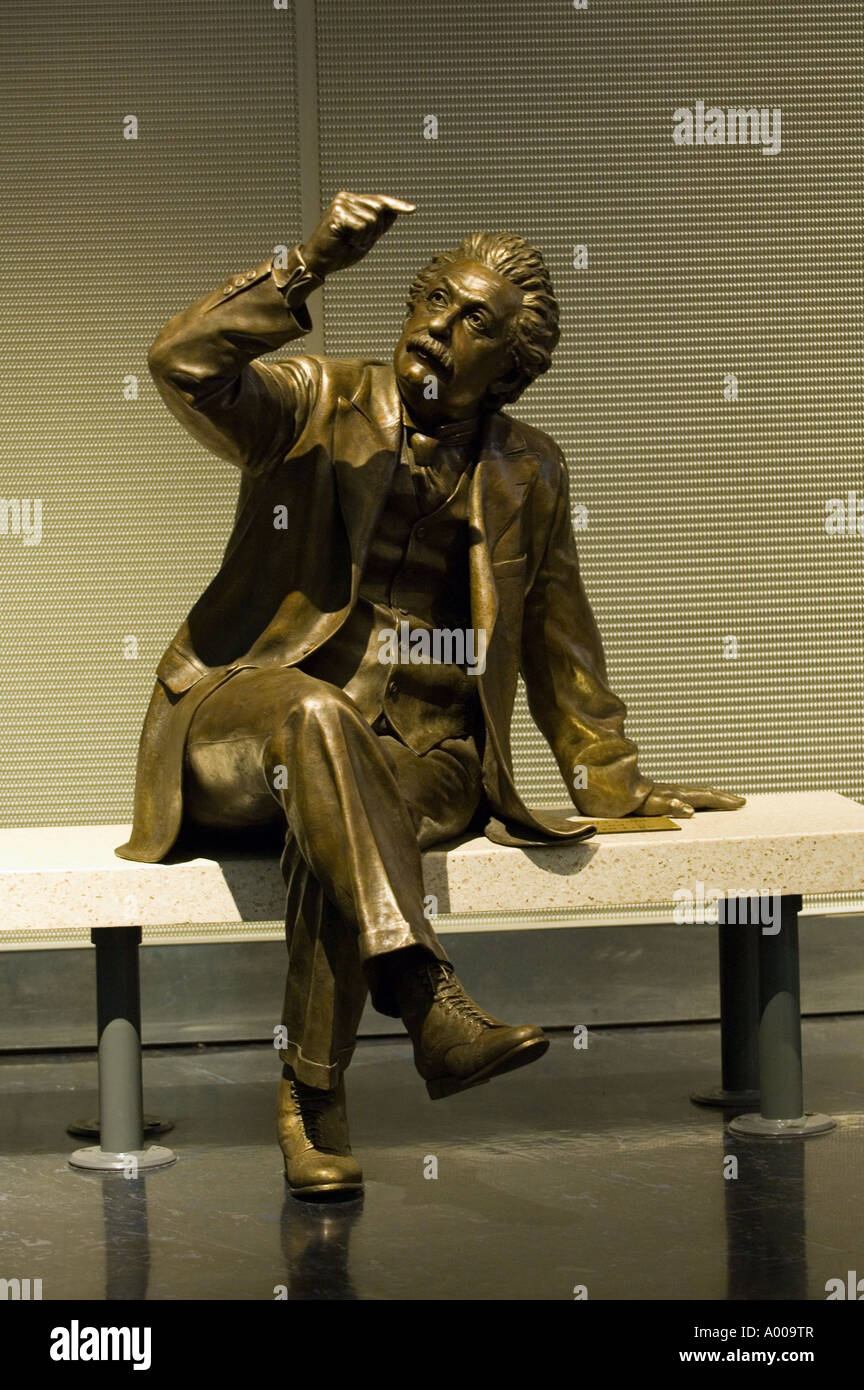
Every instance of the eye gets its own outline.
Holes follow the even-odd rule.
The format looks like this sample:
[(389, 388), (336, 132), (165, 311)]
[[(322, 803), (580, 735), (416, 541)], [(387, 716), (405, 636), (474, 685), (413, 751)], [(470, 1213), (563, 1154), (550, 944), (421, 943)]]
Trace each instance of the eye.
[(467, 321), (471, 326), (479, 331), (484, 332), (488, 331), (488, 321), (486, 316), (480, 312), (475, 311), (467, 315)]
[(442, 289), (437, 289), (432, 291), (431, 291), (427, 297), (427, 302), (431, 304), (445, 305), (448, 302), (447, 297)]

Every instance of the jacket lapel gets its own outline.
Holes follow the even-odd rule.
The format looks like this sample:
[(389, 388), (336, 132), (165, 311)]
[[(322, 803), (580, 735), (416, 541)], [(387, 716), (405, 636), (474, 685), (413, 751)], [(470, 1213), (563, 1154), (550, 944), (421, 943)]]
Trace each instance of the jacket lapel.
[(472, 597), (472, 623), (476, 629), (485, 629), (490, 643), (499, 612), (499, 598), (492, 567), (497, 558), (513, 558), (497, 555), (499, 544), (519, 516), (528, 490), (536, 477), (538, 461), (526, 448), (524, 438), (516, 425), (505, 416), (496, 413), (488, 416), (485, 423), (479, 458), (474, 473), (469, 503), (470, 535), (469, 555)]
[(524, 505), (525, 497), (537, 475), (538, 461), (526, 448), (524, 438), (513, 422), (498, 413), (487, 418), (480, 456), (473, 476), (470, 503), (470, 546), (469, 553), (472, 625), (476, 631), (486, 631), (485, 670), (477, 679), (485, 719), (486, 735), (483, 763), (484, 785), (493, 805), (518, 818), (524, 811), (510, 775), (510, 723), (518, 679), (522, 588), (527, 564), (520, 533), (508, 536)]
[(376, 364), (365, 372), (357, 390), (350, 399), (340, 395), (333, 421), (330, 450), (336, 477), (340, 505), (349, 541), (352, 560), (352, 602), (356, 595), (357, 587), (374, 528), (386, 498), (396, 463), (401, 431), (401, 406), (393, 371), (382, 364)]

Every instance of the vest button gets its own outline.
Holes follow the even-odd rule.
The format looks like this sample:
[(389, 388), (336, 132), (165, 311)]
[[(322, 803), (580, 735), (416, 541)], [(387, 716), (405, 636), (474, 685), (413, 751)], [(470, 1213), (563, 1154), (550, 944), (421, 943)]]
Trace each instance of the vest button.
[(417, 527), (416, 532), (416, 536), (421, 539), (425, 536), (426, 532), (426, 527), (421, 525)]
[(388, 686), (388, 694), (395, 699), (398, 695), (398, 683), (393, 679)]

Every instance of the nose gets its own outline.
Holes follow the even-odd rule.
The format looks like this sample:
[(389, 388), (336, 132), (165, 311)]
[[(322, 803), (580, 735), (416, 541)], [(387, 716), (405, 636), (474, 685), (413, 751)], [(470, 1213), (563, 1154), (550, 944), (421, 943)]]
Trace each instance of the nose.
[(437, 339), (445, 339), (449, 336), (453, 319), (458, 310), (458, 306), (453, 305), (439, 308), (429, 320), (427, 327), (431, 335)]

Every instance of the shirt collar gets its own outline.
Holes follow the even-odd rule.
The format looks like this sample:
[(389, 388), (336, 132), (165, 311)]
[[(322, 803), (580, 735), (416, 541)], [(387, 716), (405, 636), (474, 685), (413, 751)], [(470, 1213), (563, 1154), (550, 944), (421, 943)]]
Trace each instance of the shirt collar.
[(423, 428), (412, 419), (403, 401), (402, 408), (402, 422), (404, 430), (409, 437), (414, 431), (436, 439), (443, 445), (466, 448), (473, 442), (478, 431), (481, 417), (479, 415), (466, 420), (462, 420), (439, 425), (432, 431)]

